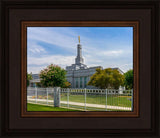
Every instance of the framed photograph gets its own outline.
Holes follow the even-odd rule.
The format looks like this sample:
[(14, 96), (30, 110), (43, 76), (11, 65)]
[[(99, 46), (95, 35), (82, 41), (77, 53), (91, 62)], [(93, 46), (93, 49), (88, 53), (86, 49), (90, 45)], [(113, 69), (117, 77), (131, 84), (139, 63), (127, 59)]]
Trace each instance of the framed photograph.
[(158, 136), (159, 104), (159, 88), (158, 84), (159, 80), (159, 58), (159, 53), (158, 49), (160, 28), (159, 23), (159, 1), (150, 1), (146, 2), (133, 0), (134, 1), (117, 1), (111, 2), (106, 0), (102, 2), (94, 1), (46, 1), (26, 1), (24, 0), (10, 1), (5, 0), (1, 2), (2, 19), (1, 26), (3, 38), (1, 40), (1, 53), (2, 57), (1, 62), (1, 78), (2, 82), (1, 89), (1, 135), (16, 136), (34, 136), (51, 136), (62, 135), (65, 136), (108, 136), (112, 135), (121, 136)]
[[(47, 116), (56, 117), (93, 117), (120, 116), (118, 117), (130, 116), (134, 117), (138, 116), (138, 108), (139, 104), (138, 95), (139, 90), (138, 85), (139, 85), (138, 70), (139, 63), (138, 50), (139, 50), (138, 43), (139, 22), (134, 21), (130, 22), (89, 21), (69, 21), (71, 22), (63, 21), (42, 22), (21, 21), (22, 29), (22, 46), (22, 54), (28, 56), (23, 59), (21, 57), (22, 64), (22, 83), (21, 87), (22, 103), (22, 116), (26, 117), (34, 115), (43, 117)], [(74, 34), (82, 34), (82, 38), (86, 35), (84, 43), (87, 43), (87, 39), (94, 42), (84, 47), (84, 55), (89, 58), (85, 58), (90, 66), (86, 65), (82, 54), (83, 50), (82, 45), (83, 41), (80, 42), (80, 36), (77, 36), (78, 43), (76, 49), (71, 46), (73, 41), (75, 36)], [(78, 52), (74, 62), (72, 49)], [(42, 53), (37, 52), (37, 58), (35, 52), (39, 49), (44, 49)], [(30, 72), (26, 76), (26, 67)], [(50, 46), (47, 53), (47, 48), (50, 43)], [(93, 43), (97, 43), (95, 47)], [(42, 46), (38, 46), (38, 44), (42, 44)], [(123, 67), (123, 71), (119, 69)], [(28, 78), (28, 80), (23, 79), (23, 78)], [(107, 58), (109, 63), (106, 62)], [(115, 42), (119, 42), (116, 45)], [(99, 45), (105, 45), (100, 47)], [(46, 112), (48, 111), (54, 111), (52, 112)]]

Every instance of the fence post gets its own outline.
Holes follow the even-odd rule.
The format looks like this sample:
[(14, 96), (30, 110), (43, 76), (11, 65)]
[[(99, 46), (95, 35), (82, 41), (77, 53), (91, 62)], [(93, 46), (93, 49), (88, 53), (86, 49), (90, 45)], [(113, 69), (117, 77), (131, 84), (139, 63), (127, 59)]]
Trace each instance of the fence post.
[(51, 90), (51, 92), (53, 95), (53, 107), (54, 105), (54, 86)]
[(133, 89), (131, 89), (132, 100), (131, 98), (132, 101), (131, 102), (132, 105), (131, 106), (131, 111), (133, 111)]
[(69, 88), (67, 88), (67, 106), (69, 109)]
[(106, 99), (106, 112), (107, 110), (107, 89), (105, 89)]
[(48, 104), (48, 87), (47, 89), (47, 106)]
[(85, 112), (86, 110), (86, 87), (85, 89)]
[(59, 108), (61, 105), (61, 101), (60, 103), (61, 99), (61, 87), (59, 87)]
[(60, 87), (54, 87), (54, 107), (60, 107)]
[(38, 98), (37, 94), (38, 96), (37, 91), (37, 87), (35, 87), (35, 100), (37, 104), (37, 96)]

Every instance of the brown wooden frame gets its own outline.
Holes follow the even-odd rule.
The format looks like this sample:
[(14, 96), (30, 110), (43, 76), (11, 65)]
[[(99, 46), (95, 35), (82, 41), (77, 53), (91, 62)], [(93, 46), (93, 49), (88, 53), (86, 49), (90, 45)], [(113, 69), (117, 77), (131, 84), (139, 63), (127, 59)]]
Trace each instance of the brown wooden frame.
[[(151, 137), (158, 138), (160, 135), (160, 114), (159, 116), (160, 106), (160, 71), (159, 73), (160, 65), (160, 47), (159, 49), (160, 41), (160, 0), (96, 0), (26, 0), (1, 0), (0, 3), (0, 48), (0, 83), (1, 81), (0, 90), (0, 137), (24, 137), (28, 138), (37, 137), (82, 137), (119, 137), (131, 137), (142, 138)], [(37, 116), (29, 117), (22, 117), (21, 113), (21, 81), (22, 77), (21, 70), (21, 22), (24, 21), (99, 21), (139, 21), (139, 75), (139, 117), (68, 117), (35, 117)]]
[[(138, 117), (139, 115), (139, 22), (137, 21), (22, 21), (21, 24), (21, 58), (21, 108), (21, 113), (22, 117)], [(134, 106), (133, 111), (129, 111), (125, 112), (126, 111), (118, 112), (115, 111), (111, 112), (95, 112), (91, 111), (87, 112), (60, 112), (61, 111), (55, 112), (40, 112), (28, 111), (27, 113), (27, 94), (26, 85), (27, 61), (27, 27), (133, 27), (133, 58), (134, 82), (133, 95), (134, 99), (133, 104)]]

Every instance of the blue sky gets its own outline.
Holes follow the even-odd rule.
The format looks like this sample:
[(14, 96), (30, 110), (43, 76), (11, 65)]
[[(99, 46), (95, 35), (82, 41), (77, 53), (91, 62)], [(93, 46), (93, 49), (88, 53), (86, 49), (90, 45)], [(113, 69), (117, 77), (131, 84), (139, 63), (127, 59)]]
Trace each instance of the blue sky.
[(133, 27), (28, 27), (27, 30), (27, 72), (38, 73), (44, 68), (48, 65), (52, 63), (60, 66), (63, 68), (70, 65), (75, 63), (75, 58), (77, 53), (78, 35), (81, 39), (82, 50), (82, 54), (84, 59), (84, 63), (90, 67), (93, 66), (102, 66), (103, 68), (114, 67), (119, 67), (122, 71), (126, 72), (128, 70), (133, 68)]

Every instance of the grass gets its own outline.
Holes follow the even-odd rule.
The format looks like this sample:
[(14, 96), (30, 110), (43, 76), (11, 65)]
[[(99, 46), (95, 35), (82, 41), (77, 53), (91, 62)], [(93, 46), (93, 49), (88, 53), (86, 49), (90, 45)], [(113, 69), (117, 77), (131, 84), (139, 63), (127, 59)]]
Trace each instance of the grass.
[(27, 111), (80, 111), (78, 110), (68, 109), (64, 108), (54, 107), (47, 106), (35, 104), (27, 103)]
[[(71, 109), (67, 109), (67, 104), (65, 104), (61, 103), (61, 108), (55, 108), (51, 106), (39, 105), (34, 104), (28, 105), (28, 111), (81, 111), (83, 110), (84, 112), (84, 106), (72, 105), (68, 105), (72, 108)], [(126, 107), (131, 107), (131, 96), (129, 96), (124, 94), (122, 95), (108, 95), (107, 98), (107, 105), (115, 106)], [(106, 96), (105, 94), (99, 95), (94, 95), (88, 94), (86, 97), (86, 103), (91, 104), (97, 104), (106, 105)], [(75, 102), (84, 103), (85, 101), (85, 96), (83, 95), (76, 95), (72, 93), (72, 94), (69, 95), (69, 101), (71, 102)], [(105, 108), (87, 107), (86, 107), (87, 109), (85, 110), (90, 111), (105, 111)], [(67, 101), (67, 93), (63, 93), (62, 95), (61, 93), (61, 101)], [(125, 110), (113, 109), (109, 109), (106, 111), (123, 111)], [(46, 101), (37, 101), (37, 103), (41, 104), (45, 104), (48, 102)], [(50, 95), (48, 98), (49, 100), (53, 100), (54, 99), (53, 96)], [(44, 96), (40, 96), (39, 99), (44, 99)], [(48, 105), (53, 105), (53, 102), (49, 102)], [(35, 101), (31, 101), (29, 102), (33, 102)]]
[[(42, 105), (28, 103), (27, 106), (27, 111), (82, 111), (83, 110), (84, 112), (84, 107), (76, 106), (69, 106), (72, 108), (76, 108), (74, 109), (70, 109), (64, 108), (54, 107)], [(87, 107), (87, 111), (105, 111), (105, 109), (99, 108), (95, 108)], [(126, 110), (111, 109), (106, 110), (109, 111), (124, 111)]]
[[(108, 95), (107, 98), (107, 105), (118, 106), (127, 107), (131, 107), (131, 101), (128, 99), (131, 99), (131, 96), (114, 96)], [(99, 104), (106, 105), (106, 99), (105, 95), (87, 95), (86, 99), (86, 103), (95, 104)], [(84, 100), (84, 95), (70, 95), (69, 97), (69, 101), (72, 102), (77, 102), (84, 103), (85, 99)], [(62, 96), (61, 94), (61, 101), (67, 101), (67, 97), (64, 93)]]
[[(131, 100), (128, 99), (131, 99), (131, 96), (123, 95), (108, 95), (107, 98), (107, 105), (115, 106), (130, 107), (131, 107)], [(87, 95), (86, 98), (86, 103), (95, 104), (100, 104), (105, 105), (106, 103), (106, 96), (104, 95)], [(73, 94), (71, 95), (70, 93), (69, 97), (69, 101), (72, 102), (77, 102), (84, 103), (85, 100), (84, 95), (73, 95)], [(61, 94), (61, 101), (67, 101), (67, 94)], [(52, 96), (52, 99), (50, 95), (48, 99), (48, 100), (52, 100), (54, 99)], [(44, 97), (40, 96), (43, 97), (38, 99), (44, 99)], [(40, 103), (42, 103), (41, 101)], [(44, 103), (46, 103), (45, 101)]]

